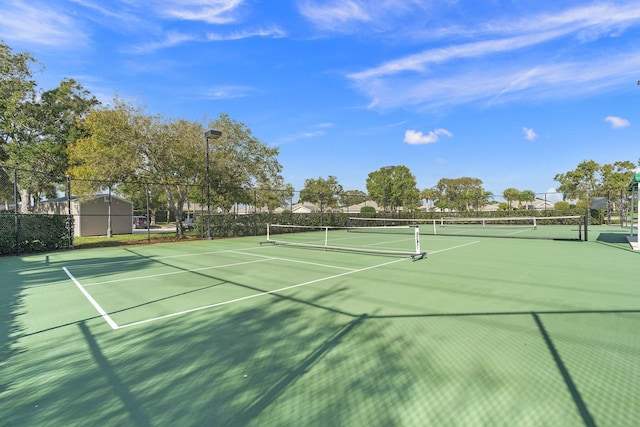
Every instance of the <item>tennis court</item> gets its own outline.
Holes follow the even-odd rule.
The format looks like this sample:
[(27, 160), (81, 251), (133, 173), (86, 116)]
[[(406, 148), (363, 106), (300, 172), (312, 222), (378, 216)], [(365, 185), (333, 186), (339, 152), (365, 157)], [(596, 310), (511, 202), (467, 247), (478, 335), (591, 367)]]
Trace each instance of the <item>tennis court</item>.
[[(372, 253), (264, 243), (266, 236), (59, 252), (32, 256), (0, 258), (1, 334), (0, 421), (7, 426), (139, 425), (364, 426), (484, 425), (501, 426), (635, 426), (640, 417), (640, 252), (629, 250), (622, 228), (592, 227), (589, 241), (505, 239), (470, 236), (422, 235), (419, 244), (427, 257), (414, 261), (415, 236), (382, 233), (348, 234), (354, 241), (367, 238), (362, 246), (389, 245), (395, 250)], [(323, 230), (304, 234), (323, 243)]]

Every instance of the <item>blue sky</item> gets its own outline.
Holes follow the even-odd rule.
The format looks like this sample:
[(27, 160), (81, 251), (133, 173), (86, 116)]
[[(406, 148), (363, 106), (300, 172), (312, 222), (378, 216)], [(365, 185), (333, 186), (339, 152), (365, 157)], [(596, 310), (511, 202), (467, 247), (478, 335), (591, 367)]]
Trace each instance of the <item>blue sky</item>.
[(159, 0), (150, 2), (130, 0), (4, 0), (0, 6), (0, 38), (17, 52), (28, 51), (45, 66), (36, 77), (43, 89), (53, 88), (65, 77), (74, 78), (105, 103), (117, 96), (146, 106), (149, 113), (201, 121), (225, 113), (249, 126), (257, 137), (269, 145), (279, 147), (285, 181), (302, 190), (305, 178), (336, 176), (345, 189), (365, 189), (367, 174), (387, 165), (405, 165), (414, 173), (420, 189), (431, 187), (441, 178), (473, 177), (482, 179), (485, 189), (500, 195), (508, 187), (544, 192), (557, 186), (553, 176), (573, 169), (583, 160), (591, 159), (601, 163), (640, 159), (640, 7), (639, 1), (438, 0)]

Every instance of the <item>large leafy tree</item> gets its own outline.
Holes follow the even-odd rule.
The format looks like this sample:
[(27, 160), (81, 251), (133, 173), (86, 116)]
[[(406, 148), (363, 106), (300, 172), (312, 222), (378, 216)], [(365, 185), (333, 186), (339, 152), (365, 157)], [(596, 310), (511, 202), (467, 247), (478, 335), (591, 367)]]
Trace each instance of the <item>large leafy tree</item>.
[(257, 207), (266, 207), (269, 212), (279, 207), (285, 206), (288, 200), (292, 200), (294, 193), (294, 189), (292, 185), (284, 182), (280, 176), (271, 180), (276, 182), (272, 182), (268, 184), (269, 186), (258, 185), (258, 186), (255, 190), (255, 203)]
[[(148, 114), (140, 108), (116, 100), (113, 107), (93, 111), (84, 122), (83, 131), (85, 136), (72, 145), (69, 151), (73, 163), (70, 172), (75, 177), (84, 179), (79, 185), (85, 193), (92, 194), (102, 188), (114, 188), (140, 203), (144, 200), (146, 189), (141, 183), (152, 183), (151, 190), (162, 189), (168, 209), (173, 213), (178, 224), (177, 231), (180, 236), (183, 232), (182, 221), (184, 207), (189, 202), (206, 203), (206, 148), (205, 129), (200, 123)], [(222, 131), (220, 139), (210, 141), (210, 191), (212, 206), (227, 212), (234, 203), (254, 203), (258, 196), (252, 189), (257, 186), (266, 189), (260, 193), (260, 200), (268, 204), (274, 204), (273, 195), (279, 197), (278, 205), (290, 195), (292, 189), (284, 184), (280, 175), (281, 166), (277, 161), (278, 150), (269, 147), (254, 137), (250, 129), (222, 114), (219, 119), (209, 123), (210, 128)], [(156, 197), (154, 202), (162, 199)]]
[(366, 183), (366, 188), (371, 198), (379, 205), (395, 211), (402, 207), (412, 210), (419, 206), (420, 202), (420, 192), (417, 188), (415, 176), (411, 172), (407, 166), (399, 165), (400, 166), (383, 167), (376, 171), (369, 173)]
[[(218, 118), (208, 123), (208, 128), (217, 130), (222, 133), (222, 137), (210, 141), (210, 162), (211, 196), (212, 204), (227, 213), (235, 203), (252, 204), (256, 203), (264, 204), (268, 206), (281, 205), (287, 200), (291, 198), (292, 189), (290, 185), (285, 184), (281, 175), (282, 167), (278, 161), (279, 148), (271, 147), (256, 137), (248, 126), (232, 119), (226, 114), (221, 114)], [(258, 194), (254, 194), (253, 188), (260, 189)]]
[(69, 173), (74, 179), (74, 192), (82, 196), (91, 195), (108, 188), (112, 189), (120, 183), (133, 179), (143, 166), (145, 160), (139, 148), (140, 132), (134, 121), (134, 113), (129, 106), (116, 100), (115, 107), (98, 109), (91, 111), (83, 122), (81, 128), (83, 136), (69, 145), (67, 150), (70, 162)]
[(571, 199), (588, 200), (590, 194), (592, 194), (599, 188), (599, 178), (600, 166), (595, 160), (585, 160), (578, 165), (576, 169), (565, 173), (556, 174), (554, 180), (560, 183), (556, 191), (563, 192), (563, 199)]
[(368, 197), (366, 193), (360, 190), (346, 190), (342, 192), (339, 202), (341, 206), (347, 206), (354, 205), (362, 203), (366, 201)]
[(19, 167), (19, 187), (23, 208), (30, 209), (36, 206), (42, 196), (54, 197), (56, 193), (55, 183), (61, 181), (68, 166), (67, 145), (75, 140), (79, 135), (77, 124), (99, 102), (74, 79), (64, 79), (58, 87), (47, 91), (40, 91), (33, 77), (32, 67), (36, 62), (28, 53), (14, 54), (8, 46), (0, 43), (0, 159), (9, 164)]
[(20, 53), (14, 54), (9, 46), (0, 42), (0, 161), (6, 161), (8, 157), (7, 149), (9, 144), (18, 143), (26, 139), (29, 135), (28, 129), (34, 128), (33, 118), (29, 116), (25, 106), (35, 102), (37, 97), (37, 84), (33, 76), (32, 68), (36, 63), (34, 58), (29, 53)]
[(600, 167), (601, 181), (601, 187), (599, 190), (597, 195), (604, 197), (609, 197), (626, 190), (630, 180), (636, 172), (636, 165), (630, 161), (618, 161), (611, 164), (605, 164)]
[(595, 160), (585, 160), (578, 165), (575, 170), (572, 170), (565, 173), (556, 174), (554, 180), (560, 184), (556, 190), (563, 193), (565, 199), (572, 199), (587, 200), (587, 196), (591, 197), (596, 196), (604, 197), (613, 192), (614, 194), (620, 191), (624, 191), (629, 181), (635, 172), (635, 165), (630, 161), (618, 161), (611, 164), (600, 165)]
[(460, 178), (443, 178), (438, 182), (434, 188), (437, 194), (437, 201), (435, 205), (442, 210), (447, 209), (459, 211), (468, 211), (474, 208), (478, 208), (484, 205), (493, 197), (492, 193), (485, 190), (482, 185), (483, 183), (479, 178), (462, 177)]
[(326, 179), (320, 177), (317, 179), (306, 179), (304, 186), (300, 193), (300, 202), (310, 202), (319, 204), (322, 209), (324, 206), (337, 207), (340, 199), (343, 193), (343, 188), (339, 183), (335, 176), (330, 176)]

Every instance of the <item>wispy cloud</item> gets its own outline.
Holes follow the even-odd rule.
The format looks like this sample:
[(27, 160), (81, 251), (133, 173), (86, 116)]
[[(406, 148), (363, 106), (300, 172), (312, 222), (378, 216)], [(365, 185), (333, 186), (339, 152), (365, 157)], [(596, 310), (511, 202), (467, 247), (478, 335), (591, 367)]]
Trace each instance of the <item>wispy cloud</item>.
[(235, 85), (223, 85), (210, 88), (206, 91), (207, 98), (215, 100), (226, 100), (240, 98), (248, 96), (250, 93), (255, 92), (255, 89), (247, 86)]
[(174, 31), (168, 31), (156, 40), (138, 44), (132, 47), (125, 49), (130, 53), (147, 54), (155, 51), (180, 45), (187, 42), (202, 41), (202, 38), (195, 35), (187, 34)]
[(532, 141), (536, 139), (538, 135), (537, 134), (533, 129), (525, 127), (523, 127), (524, 137), (526, 139), (530, 141)]
[(156, 9), (161, 15), (175, 19), (206, 22), (213, 24), (227, 24), (235, 21), (234, 11), (245, 1), (243, 0), (164, 0), (155, 5)]
[(294, 142), (300, 140), (314, 138), (326, 135), (326, 130), (335, 126), (335, 123), (321, 123), (311, 127), (311, 130), (301, 132), (293, 134), (280, 138), (279, 142), (283, 143), (287, 143)]
[(300, 13), (320, 28), (336, 30), (348, 23), (355, 21), (369, 21), (371, 18), (363, 6), (359, 1), (351, 0), (336, 0), (319, 4), (314, 1), (307, 0), (300, 3), (299, 7)]
[(272, 38), (278, 38), (287, 37), (287, 32), (276, 26), (263, 29), (247, 29), (226, 34), (212, 33), (207, 33), (207, 40), (214, 41), (220, 41), (237, 40), (255, 37)]
[(452, 137), (452, 133), (445, 129), (440, 128), (430, 131), (426, 134), (420, 131), (412, 130), (407, 130), (405, 133), (404, 142), (413, 145), (429, 144), (437, 142), (440, 138), (442, 136)]
[[(430, 108), (482, 101), (488, 104), (536, 98), (556, 98), (568, 95), (575, 96), (597, 92), (635, 77), (640, 66), (640, 48), (631, 44), (625, 47), (626, 52), (609, 50), (596, 56), (586, 47), (580, 47), (588, 40), (614, 36), (631, 27), (640, 27), (640, 4), (623, 5), (607, 4), (575, 8), (553, 15), (543, 14), (516, 21), (519, 25), (498, 21), (485, 26), (461, 31), (460, 36), (452, 35), (446, 47), (428, 49), (387, 61), (376, 66), (346, 75), (354, 85), (371, 99), (370, 107), (382, 109), (405, 108), (409, 106)], [(565, 49), (562, 55), (548, 55), (549, 49), (558, 49), (556, 44), (572, 38), (571, 49)], [(468, 42), (468, 37), (483, 35), (483, 41)]]
[(18, 0), (10, 0), (0, 5), (0, 39), (30, 44), (61, 48), (73, 45), (78, 46), (86, 43), (87, 39), (86, 35), (82, 29), (71, 16), (65, 13), (49, 3), (37, 3)]
[(630, 122), (626, 119), (618, 116), (606, 116), (605, 121), (609, 123), (614, 129), (624, 128), (630, 126)]

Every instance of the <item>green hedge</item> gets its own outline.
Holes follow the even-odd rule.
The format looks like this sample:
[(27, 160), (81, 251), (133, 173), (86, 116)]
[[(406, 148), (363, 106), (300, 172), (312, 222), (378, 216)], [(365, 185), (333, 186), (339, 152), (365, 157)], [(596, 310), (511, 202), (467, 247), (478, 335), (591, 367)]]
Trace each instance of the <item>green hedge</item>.
[(18, 247), (16, 251), (15, 214), (0, 214), (0, 255), (20, 253), (25, 253), (42, 252), (69, 247), (69, 230), (70, 225), (68, 216), (35, 214), (22, 214), (18, 215)]

